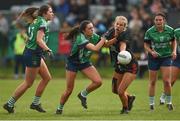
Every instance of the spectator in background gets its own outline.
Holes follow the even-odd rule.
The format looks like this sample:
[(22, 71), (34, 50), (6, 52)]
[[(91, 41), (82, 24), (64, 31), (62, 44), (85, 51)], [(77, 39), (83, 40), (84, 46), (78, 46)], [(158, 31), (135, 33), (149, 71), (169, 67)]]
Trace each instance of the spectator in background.
[[(139, 7), (145, 10), (145, 12), (151, 13), (150, 12), (150, 7), (151, 3), (150, 0), (142, 0), (142, 1)], [(143, 18), (143, 15), (142, 16)]]
[(113, 15), (113, 11), (110, 9), (105, 9), (103, 15), (102, 19), (103, 17), (103, 21), (106, 27), (108, 28), (112, 27), (112, 24), (114, 19)]
[(77, 21), (80, 22), (89, 18), (89, 7), (88, 0), (78, 0), (78, 5), (79, 9), (78, 12), (78, 16)]
[(69, 6), (69, 2), (68, 4), (67, 0), (55, 0), (57, 1), (55, 10), (57, 10), (55, 11), (64, 15), (65, 18), (69, 13), (69, 8), (70, 10)]
[(8, 43), (7, 34), (9, 29), (9, 25), (7, 20), (3, 14), (1, 12), (0, 14), (0, 58), (1, 56), (4, 57), (7, 53)]
[(130, 13), (130, 16), (131, 18), (129, 22), (129, 26), (130, 34), (132, 42), (132, 51), (137, 53), (138, 52), (142, 52), (143, 50), (143, 35), (142, 30), (143, 24), (139, 13), (139, 9), (136, 7), (132, 8), (132, 9)]
[(161, 0), (153, 0), (153, 4), (152, 2), (150, 9), (152, 14), (156, 14), (160, 12), (166, 13), (167, 11), (164, 7), (162, 3), (161, 4)]
[(17, 27), (19, 30), (19, 31), (16, 35), (14, 43), (14, 47), (15, 61), (14, 75), (14, 79), (18, 79), (19, 75), (19, 68), (20, 64), (22, 68), (22, 76), (24, 79), (25, 75), (24, 77), (25, 71), (25, 66), (23, 58), (23, 53), (25, 46), (25, 42), (26, 42), (28, 38), (26, 32), (26, 28), (25, 28), (19, 23), (17, 26)]
[(60, 27), (60, 20), (59, 19), (55, 14), (53, 20), (49, 22), (49, 31), (52, 32), (58, 32)]
[(168, 11), (172, 11), (172, 12), (176, 11), (180, 11), (180, 0), (169, 0), (169, 2)]
[(114, 4), (116, 8), (116, 11), (126, 11), (127, 7), (126, 9), (127, 5), (127, 0), (115, 0)]
[(64, 60), (66, 60), (70, 53), (71, 48), (71, 44), (70, 40), (67, 40), (66, 37), (68, 33), (69, 30), (70, 32), (71, 26), (65, 21), (64, 21), (61, 28), (59, 35), (59, 37), (58, 41), (59, 39), (58, 44), (59, 44), (58, 49), (58, 55), (59, 53), (61, 57), (62, 56)]

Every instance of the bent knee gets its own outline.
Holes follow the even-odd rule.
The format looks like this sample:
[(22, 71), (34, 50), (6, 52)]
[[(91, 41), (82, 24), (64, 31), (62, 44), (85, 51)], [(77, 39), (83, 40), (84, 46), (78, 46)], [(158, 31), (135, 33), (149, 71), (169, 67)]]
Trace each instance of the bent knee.
[(29, 83), (25, 82), (25, 86), (26, 88), (30, 88), (33, 84), (34, 83)]
[(95, 82), (98, 88), (99, 87), (102, 85), (102, 80), (97, 81)]
[(66, 94), (70, 95), (72, 93), (73, 89), (74, 88), (69, 88), (69, 86), (66, 90)]
[(156, 82), (154, 81), (153, 81), (149, 83), (151, 87), (152, 86), (155, 86)]
[(125, 91), (123, 90), (118, 90), (118, 92), (119, 96), (123, 96), (125, 93)]
[(45, 78), (43, 78), (44, 81), (48, 83), (52, 78), (51, 74), (50, 76), (49, 76)]
[(167, 87), (171, 86), (171, 85), (170, 81), (164, 81), (164, 86)]

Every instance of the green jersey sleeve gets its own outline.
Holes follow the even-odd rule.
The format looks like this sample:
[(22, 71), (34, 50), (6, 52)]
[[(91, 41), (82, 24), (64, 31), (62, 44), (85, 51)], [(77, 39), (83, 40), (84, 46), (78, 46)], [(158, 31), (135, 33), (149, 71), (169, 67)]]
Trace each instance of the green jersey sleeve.
[(151, 40), (150, 39), (149, 33), (150, 32), (146, 31), (144, 37), (144, 42), (149, 43), (150, 43)]
[(79, 34), (76, 38), (76, 41), (78, 48), (82, 48), (86, 46), (86, 44), (90, 43), (89, 42), (89, 40), (87, 40), (83, 34)]
[(175, 29), (174, 34), (174, 38), (176, 39), (177, 43), (177, 51), (179, 55), (180, 53), (180, 28), (176, 28), (178, 29)]
[(177, 40), (175, 41), (180, 41), (180, 28), (176, 28), (178, 29), (175, 29), (174, 34), (174, 38)]

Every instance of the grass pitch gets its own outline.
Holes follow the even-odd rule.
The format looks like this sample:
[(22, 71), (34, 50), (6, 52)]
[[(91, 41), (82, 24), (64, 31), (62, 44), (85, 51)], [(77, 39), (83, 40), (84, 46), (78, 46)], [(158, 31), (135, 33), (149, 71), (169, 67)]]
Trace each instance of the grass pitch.
[(160, 107), (159, 102), (159, 97), (162, 91), (162, 81), (157, 81), (156, 94), (156, 102), (154, 111), (149, 111), (148, 98), (148, 80), (136, 80), (129, 86), (128, 92), (136, 95), (136, 99), (134, 103), (134, 106), (132, 110), (129, 114), (120, 114), (121, 104), (120, 100), (119, 100), (118, 96), (111, 93), (111, 79), (104, 79), (102, 87), (88, 95), (88, 99), (87, 101), (88, 105), (88, 109), (86, 110), (82, 108), (80, 102), (77, 97), (77, 95), (80, 91), (86, 87), (86, 85), (90, 83), (90, 81), (86, 79), (81, 79), (77, 78), (74, 90), (68, 101), (65, 105), (63, 115), (56, 115), (55, 112), (58, 105), (60, 96), (65, 88), (65, 79), (54, 79), (50, 82), (45, 91), (41, 99), (42, 106), (46, 109), (47, 113), (39, 113), (35, 111), (28, 109), (32, 101), (38, 81), (36, 81), (32, 87), (19, 99), (15, 105), (15, 114), (8, 114), (1, 106), (8, 100), (12, 93), (15, 89), (22, 81), (0, 79), (0, 120), (176, 120), (180, 119), (180, 98), (179, 87), (180, 83), (178, 80), (173, 88), (173, 93), (172, 91), (173, 98), (173, 102), (175, 109), (169, 112), (165, 105)]

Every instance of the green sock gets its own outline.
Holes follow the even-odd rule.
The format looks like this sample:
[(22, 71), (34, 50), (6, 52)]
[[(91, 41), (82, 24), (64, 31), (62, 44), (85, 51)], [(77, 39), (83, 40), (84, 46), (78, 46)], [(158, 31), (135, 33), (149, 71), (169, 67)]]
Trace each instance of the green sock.
[(63, 110), (64, 104), (59, 104), (58, 108), (56, 109), (60, 110)]
[(35, 105), (41, 104), (40, 103), (40, 98), (42, 97), (38, 96), (34, 96), (33, 102), (31, 102)]
[(150, 105), (154, 105), (155, 104), (154, 101), (155, 97), (153, 96), (149, 96), (149, 103)]
[(10, 107), (14, 107), (14, 105), (16, 101), (14, 97), (10, 97), (10, 98), (7, 103), (8, 103), (9, 108)]
[(85, 88), (82, 92), (81, 90), (81, 94), (84, 98), (85, 97), (88, 95), (88, 92)]
[(170, 95), (166, 95), (166, 103), (168, 104), (172, 104), (172, 96)]

